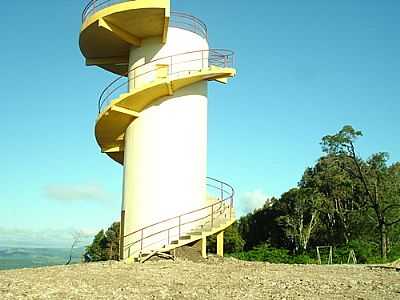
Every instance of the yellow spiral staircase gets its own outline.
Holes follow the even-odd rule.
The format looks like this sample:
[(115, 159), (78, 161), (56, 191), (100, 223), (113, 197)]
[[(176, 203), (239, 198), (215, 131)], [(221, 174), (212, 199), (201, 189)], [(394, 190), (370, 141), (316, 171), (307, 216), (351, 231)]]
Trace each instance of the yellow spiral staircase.
[[(143, 39), (151, 37), (159, 37), (161, 43), (167, 42), (168, 30), (171, 26), (185, 29), (207, 38), (207, 27), (198, 19), (187, 14), (170, 12), (170, 0), (91, 0), (85, 8), (82, 15), (82, 24), (79, 40), (80, 48), (88, 66), (98, 66), (119, 76), (104, 89), (100, 96), (98, 107), (99, 113), (95, 127), (95, 135), (102, 152), (120, 164), (124, 165), (124, 137), (126, 129), (135, 119), (140, 118), (142, 110), (161, 98), (172, 95), (180, 89), (201, 81), (214, 81), (224, 84), (237, 73), (234, 67), (233, 52), (220, 49), (202, 49), (185, 53), (179, 53), (157, 59), (129, 70), (129, 54), (132, 47), (140, 48)], [(124, 249), (129, 251), (129, 260), (145, 259), (156, 253), (169, 253), (174, 249), (202, 240), (202, 255), (206, 256), (205, 243), (206, 237), (213, 234), (218, 234), (218, 254), (223, 256), (223, 231), (235, 221), (235, 213), (233, 207), (234, 190), (230, 185), (208, 177), (209, 205), (176, 217), (156, 223), (126, 235), (122, 239), (129, 236), (133, 242), (126, 245), (122, 243)], [(193, 62), (193, 56), (202, 66), (194, 68), (189, 63), (187, 69), (181, 66), (187, 61)], [(140, 85), (141, 79), (149, 76), (153, 78)], [(179, 72), (173, 69), (179, 64)], [(156, 239), (158, 247), (152, 247)], [(131, 87), (127, 93), (127, 85)]]

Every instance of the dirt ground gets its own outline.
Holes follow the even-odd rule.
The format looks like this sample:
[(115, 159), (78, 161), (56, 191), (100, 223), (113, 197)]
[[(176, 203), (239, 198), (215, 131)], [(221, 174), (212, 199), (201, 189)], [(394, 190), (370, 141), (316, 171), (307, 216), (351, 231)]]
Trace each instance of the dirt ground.
[(371, 268), (367, 266), (351, 266), (341, 265), (327, 266), (305, 265), (280, 265), (239, 261), (234, 259), (223, 259), (211, 258), (204, 262), (192, 262), (184, 260), (172, 261), (153, 261), (142, 264), (129, 264), (113, 262), (51, 267), (46, 268), (0, 271), (0, 299), (130, 299), (293, 299), (400, 299), (400, 273), (394, 269)]

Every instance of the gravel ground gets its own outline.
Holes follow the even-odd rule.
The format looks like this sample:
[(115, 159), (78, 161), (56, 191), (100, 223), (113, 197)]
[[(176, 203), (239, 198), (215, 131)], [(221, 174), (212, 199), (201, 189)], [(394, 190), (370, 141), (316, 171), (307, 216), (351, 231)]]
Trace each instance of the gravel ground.
[(393, 269), (370, 268), (366, 266), (349, 266), (341, 265), (327, 266), (305, 265), (280, 265), (239, 261), (234, 259), (223, 259), (211, 258), (204, 262), (192, 262), (183, 260), (150, 262), (143, 264), (129, 264), (113, 262), (51, 267), (46, 268), (0, 271), (0, 299), (149, 299), (392, 299), (400, 299), (400, 273)]

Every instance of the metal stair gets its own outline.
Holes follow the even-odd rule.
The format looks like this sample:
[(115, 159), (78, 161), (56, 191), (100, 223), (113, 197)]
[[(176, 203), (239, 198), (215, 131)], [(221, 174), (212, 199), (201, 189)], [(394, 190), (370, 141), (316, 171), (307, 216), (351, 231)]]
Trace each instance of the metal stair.
[[(215, 179), (209, 178), (208, 186), (217, 190), (220, 194), (221, 199), (213, 198), (217, 200), (212, 204), (203, 208), (143, 228), (125, 236), (139, 235), (141, 237), (134, 242), (125, 246), (129, 253), (128, 262), (144, 262), (155, 255), (167, 258), (173, 258), (169, 253), (173, 250), (193, 243), (207, 237), (223, 231), (230, 226), (236, 221), (233, 203), (234, 190), (231, 186)], [(153, 246), (152, 244), (146, 245), (146, 242), (156, 238), (164, 241), (159, 246)], [(177, 226), (169, 225), (176, 220), (178, 224)], [(185, 230), (185, 226), (194, 225)], [(200, 219), (199, 214), (204, 214)], [(155, 229), (157, 233), (152, 233)], [(183, 218), (187, 221), (182, 222)]]

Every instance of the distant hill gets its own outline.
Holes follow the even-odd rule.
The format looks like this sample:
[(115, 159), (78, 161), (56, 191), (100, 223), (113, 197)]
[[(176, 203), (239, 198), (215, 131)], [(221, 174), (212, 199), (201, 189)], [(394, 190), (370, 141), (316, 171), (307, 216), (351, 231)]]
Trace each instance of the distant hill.
[[(70, 248), (22, 248), (4, 247), (0, 247), (0, 270), (12, 269), (27, 268), (48, 266), (59, 265), (63, 265), (68, 261)], [(81, 261), (81, 258), (84, 251), (84, 247), (74, 249), (73, 254), (73, 258), (71, 263), (76, 263)]]

